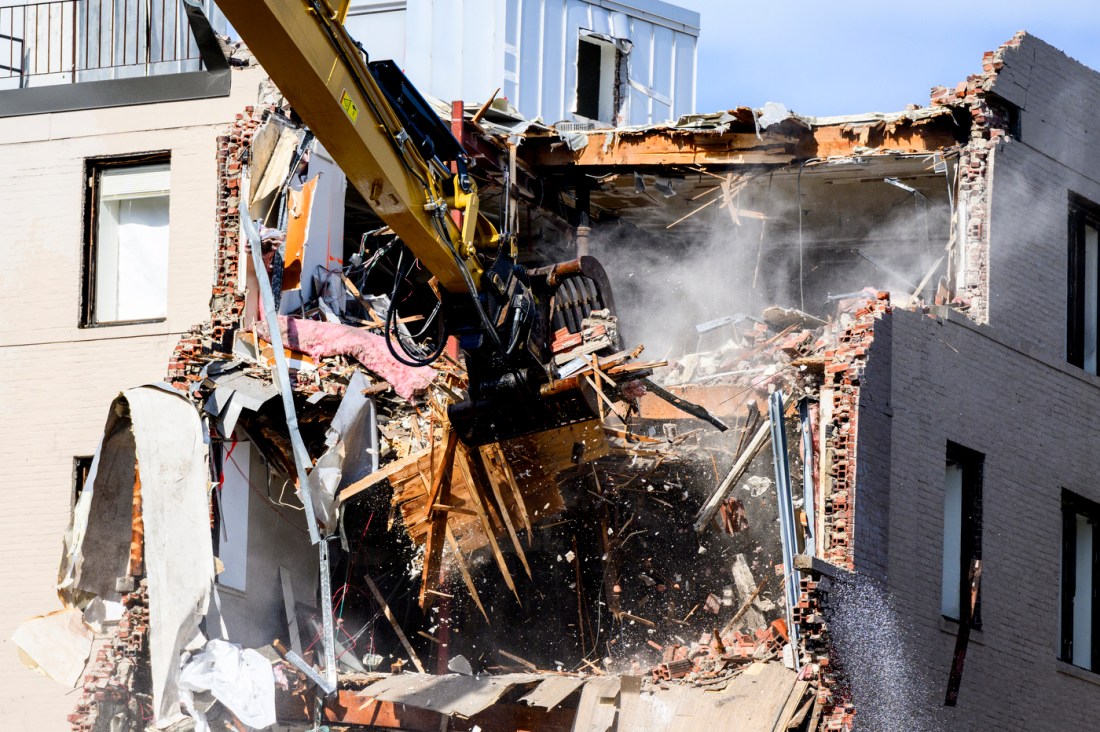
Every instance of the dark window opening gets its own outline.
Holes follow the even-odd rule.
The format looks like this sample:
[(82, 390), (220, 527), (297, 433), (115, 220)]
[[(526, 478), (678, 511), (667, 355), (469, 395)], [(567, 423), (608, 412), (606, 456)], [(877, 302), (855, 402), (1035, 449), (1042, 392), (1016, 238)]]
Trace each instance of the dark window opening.
[(1100, 521), (1100, 505), (1063, 490), (1062, 502), (1063, 524), (1060, 642), (1059, 659), (1091, 671), (1100, 671), (1100, 604), (1096, 595), (1100, 588), (1100, 542), (1096, 528)]
[(626, 42), (589, 35), (578, 39), (576, 98), (574, 113), (581, 117), (613, 125), (625, 99), (623, 88), (626, 78), (626, 56), (617, 44)]
[(169, 229), (169, 152), (86, 160), (84, 171), (84, 222), (80, 326), (84, 327), (164, 321), (167, 316)]
[(1078, 196), (1071, 194), (1069, 210), (1069, 262), (1068, 297), (1067, 361), (1093, 374), (1097, 374), (1098, 328), (1100, 321), (1100, 217), (1100, 207)]
[(73, 459), (73, 481), (72, 504), (75, 505), (82, 493), (92, 465), (93, 460), (93, 456), (75, 456)]
[(984, 456), (980, 453), (950, 442), (947, 447), (944, 489), (944, 530), (941, 593), (941, 612), (946, 618), (960, 622), (969, 617), (971, 627), (981, 628), (980, 591), (970, 616), (971, 602), (970, 575), (973, 562), (981, 559), (982, 519), (982, 484)]
[(600, 45), (581, 39), (578, 45), (577, 91), (576, 114), (592, 119), (599, 119), (599, 113), (601, 69), (602, 49)]

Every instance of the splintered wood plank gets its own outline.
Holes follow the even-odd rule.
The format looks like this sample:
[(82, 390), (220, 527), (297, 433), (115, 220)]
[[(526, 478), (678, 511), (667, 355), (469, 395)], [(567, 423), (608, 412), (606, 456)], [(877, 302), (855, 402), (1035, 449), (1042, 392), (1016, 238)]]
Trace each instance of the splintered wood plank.
[(516, 514), (528, 532), (528, 545), (531, 546), (532, 534), (532, 529), (523, 494), (516, 480), (511, 465), (499, 443), (493, 443), (481, 447), (482, 456), (487, 469), (492, 468), (489, 478), (493, 481), (494, 475), (499, 475), (512, 493)]
[[(498, 482), (489, 477), (487, 482), (489, 483), (501, 517), (511, 539), (517, 554), (529, 578), (532, 574), (516, 531), (510, 514), (504, 501)], [(482, 463), (488, 473), (488, 463), (483, 452), (481, 452)]]
[(431, 449), (428, 448), (391, 463), (345, 488), (337, 495), (337, 504), (342, 503), (354, 496), (393, 476), (397, 475), (411, 468), (415, 470), (418, 463), (430, 456)]
[(451, 547), (456, 564), (465, 583), (469, 593), (488, 624), (491, 624), (489, 618), (481, 601), (480, 597), (459, 546), (448, 525), (444, 526), (447, 541)]
[[(586, 421), (510, 440), (504, 446), (506, 452), (513, 461), (513, 466), (517, 466), (516, 453), (523, 452), (529, 459), (523, 461), (524, 465), (534, 465), (540, 469), (534, 475), (552, 476), (561, 471), (609, 455), (610, 449), (599, 419)], [(513, 445), (520, 449), (512, 450)], [(575, 454), (579, 459), (574, 461)]]
[(518, 604), (523, 605), (503, 555), (496, 540), (495, 533), (481, 496), (479, 487), (470, 471), (469, 456), (465, 447), (460, 445), (456, 455), (455, 462), (459, 472), (467, 483), (472, 504), (476, 511), (491, 550), (507, 586), (513, 592)]
[(421, 608), (426, 608), (430, 601), (427, 590), (438, 579), (444, 540), (444, 529), (448, 520), (447, 512), (436, 511), (434, 507), (437, 502), (447, 503), (450, 497), (451, 474), (458, 440), (457, 433), (447, 427), (443, 440), (445, 445), (441, 462), (436, 471), (433, 463), (434, 476), (425, 504), (427, 508), (428, 528), (423, 565), (419, 601)]
[(364, 579), (375, 598), (409, 656), (415, 666), (420, 673), (427, 673), (415, 651), (408, 640), (396, 619), (384, 597), (369, 575), (364, 575)]

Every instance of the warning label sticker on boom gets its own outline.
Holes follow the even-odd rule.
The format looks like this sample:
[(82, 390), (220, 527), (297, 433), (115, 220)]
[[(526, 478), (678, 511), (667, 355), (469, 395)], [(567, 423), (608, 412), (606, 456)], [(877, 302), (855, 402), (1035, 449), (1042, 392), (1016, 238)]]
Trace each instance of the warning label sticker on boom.
[(342, 107), (347, 115), (354, 124), (357, 120), (358, 112), (359, 112), (358, 108), (346, 90), (343, 90), (342, 96), (340, 102)]

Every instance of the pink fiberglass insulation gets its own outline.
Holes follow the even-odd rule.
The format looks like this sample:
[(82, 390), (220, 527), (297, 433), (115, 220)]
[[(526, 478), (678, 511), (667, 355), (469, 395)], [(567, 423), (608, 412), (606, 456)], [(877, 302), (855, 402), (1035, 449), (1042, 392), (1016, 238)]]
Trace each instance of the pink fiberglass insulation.
[[(417, 391), (425, 389), (435, 377), (435, 371), (429, 367), (409, 367), (397, 361), (390, 353), (383, 337), (357, 328), (337, 323), (279, 317), (280, 331), (286, 347), (303, 352), (315, 359), (336, 355), (349, 355), (356, 359), (368, 370), (391, 384), (398, 395), (408, 399)], [(266, 322), (258, 322), (255, 329), (259, 337), (269, 341), (270, 336)]]

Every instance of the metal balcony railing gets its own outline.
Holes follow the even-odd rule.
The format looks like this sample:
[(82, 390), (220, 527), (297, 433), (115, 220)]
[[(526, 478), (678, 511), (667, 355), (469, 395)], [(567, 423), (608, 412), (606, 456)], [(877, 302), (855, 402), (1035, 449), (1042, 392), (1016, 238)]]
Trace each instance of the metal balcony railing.
[(51, 0), (44, 2), (13, 4), (11, 0), (0, 0), (0, 90), (196, 71), (202, 68), (199, 50), (191, 33), (181, 0)]

